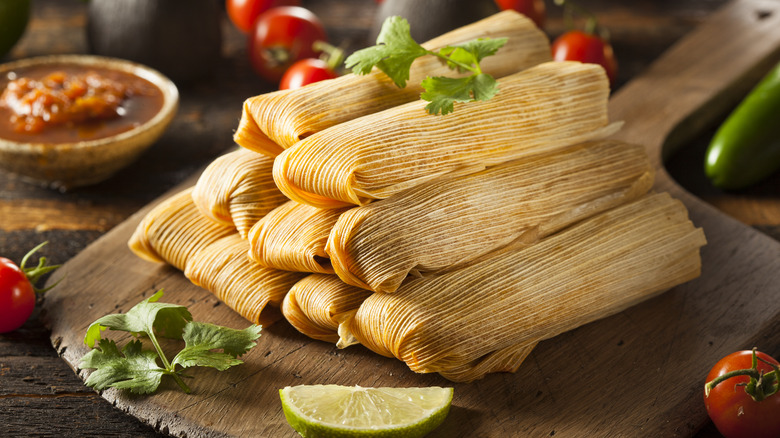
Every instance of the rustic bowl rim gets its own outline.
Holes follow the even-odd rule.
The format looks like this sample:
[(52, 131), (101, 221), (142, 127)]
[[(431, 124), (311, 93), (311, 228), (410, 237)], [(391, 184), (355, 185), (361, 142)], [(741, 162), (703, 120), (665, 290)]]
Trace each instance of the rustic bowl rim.
[(18, 150), (29, 149), (65, 148), (74, 149), (87, 149), (127, 141), (160, 124), (166, 122), (178, 108), (179, 98), (179, 93), (178, 89), (173, 81), (155, 69), (139, 63), (123, 59), (93, 55), (74, 54), (52, 55), (31, 57), (0, 64), (0, 78), (13, 70), (50, 64), (71, 64), (89, 67), (107, 68), (132, 74), (147, 80), (159, 88), (163, 96), (163, 104), (159, 111), (149, 120), (127, 131), (101, 138), (71, 142), (22, 142), (0, 137), (0, 145)]

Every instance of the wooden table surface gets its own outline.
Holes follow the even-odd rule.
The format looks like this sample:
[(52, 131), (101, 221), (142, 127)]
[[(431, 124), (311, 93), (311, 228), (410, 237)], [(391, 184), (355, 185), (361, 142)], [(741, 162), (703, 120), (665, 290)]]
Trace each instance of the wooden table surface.
[[(180, 87), (181, 103), (177, 117), (160, 141), (135, 163), (104, 183), (63, 193), (30, 185), (0, 170), (0, 254), (17, 261), (39, 241), (50, 242), (40, 253), (54, 263), (63, 263), (146, 204), (190, 176), (233, 145), (232, 133), (240, 116), (241, 103), (247, 97), (275, 89), (254, 75), (245, 54), (245, 37), (223, 19), (223, 57), (213, 79)], [(38, 310), (20, 330), (0, 336), (0, 436), (159, 436), (164, 433), (117, 410), (80, 381), (52, 346)], [(629, 3), (601, 0), (582, 0), (578, 2), (595, 12), (610, 31), (620, 66), (617, 88), (642, 72), (661, 53), (727, 1), (723, 0), (642, 0)], [(724, 192), (710, 187), (702, 172), (702, 155), (709, 138), (703, 137), (678, 151), (666, 164), (670, 173), (686, 189), (734, 218), (780, 240), (780, 174), (756, 187), (740, 192)], [(50, 54), (86, 53), (86, 3), (79, 0), (35, 0), (30, 23), (22, 40), (3, 61)], [(370, 0), (314, 0), (302, 2), (323, 20), (332, 41), (352, 50), (363, 46), (378, 3)], [(546, 32), (553, 38), (564, 30), (560, 10), (548, 0)], [(695, 435), (699, 438), (718, 436), (711, 425)]]

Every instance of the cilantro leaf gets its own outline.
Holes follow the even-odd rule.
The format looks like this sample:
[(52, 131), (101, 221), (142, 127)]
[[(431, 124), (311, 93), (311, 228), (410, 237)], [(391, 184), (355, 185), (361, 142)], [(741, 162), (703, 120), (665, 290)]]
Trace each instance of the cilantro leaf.
[[(85, 339), (86, 344), (92, 346), (97, 342), (97, 346), (82, 358), (80, 367), (94, 370), (85, 381), (87, 385), (99, 390), (114, 387), (140, 394), (146, 394), (157, 391), (163, 375), (170, 375), (187, 394), (190, 390), (182, 379), (182, 369), (194, 366), (212, 367), (221, 371), (243, 362), (237, 358), (256, 345), (256, 341), (260, 336), (261, 326), (252, 325), (243, 331), (211, 324), (193, 322), (190, 312), (183, 306), (157, 302), (162, 295), (162, 290), (136, 305), (124, 314), (115, 314), (102, 317), (89, 326)], [(107, 328), (147, 335), (155, 350), (143, 350), (141, 340), (130, 341), (120, 352), (114, 340), (101, 339), (101, 331)], [(175, 357), (173, 362), (169, 362), (157, 339), (157, 334), (184, 340), (185, 346)]]
[(422, 84), (426, 91), (421, 94), (422, 99), (431, 102), (426, 106), (426, 110), (431, 114), (438, 114), (445, 115), (454, 111), (454, 102), (468, 102), (474, 100), (487, 100), (493, 97), (498, 91), (498, 85), (494, 78), (486, 74), (481, 74), (462, 78), (434, 77), (429, 77), (424, 80)]
[(430, 101), (425, 109), (431, 114), (440, 114), (444, 115), (453, 111), (455, 102), (466, 102), (474, 100), (487, 100), (495, 96), (498, 90), (497, 82), (489, 75), (482, 72), (479, 63), (483, 58), (493, 55), (507, 42), (507, 38), (481, 38), (453, 46), (442, 47), (438, 52), (428, 50), (416, 43), (411, 36), (408, 20), (393, 15), (385, 20), (377, 40), (377, 45), (357, 51), (347, 58), (346, 67), (356, 74), (368, 74), (375, 66), (391, 78), (398, 87), (405, 87), (410, 75), (411, 66), (414, 60), (425, 55), (438, 56), (451, 69), (460, 73), (471, 72), (470, 76), (464, 78), (428, 77), (421, 83), (426, 92), (421, 94), (422, 99)]
[(90, 346), (101, 339), (101, 332), (107, 328), (135, 333), (140, 333), (149, 336), (155, 332), (162, 336), (170, 338), (180, 338), (185, 324), (193, 318), (185, 306), (157, 302), (163, 294), (162, 289), (150, 297), (131, 308), (127, 313), (106, 315), (91, 324), (87, 330), (84, 342)]
[(152, 351), (143, 351), (141, 342), (137, 340), (129, 342), (123, 349), (121, 353), (113, 340), (101, 339), (97, 348), (92, 350), (83, 357), (79, 366), (85, 369), (95, 369), (86, 380), (85, 384), (98, 390), (102, 390), (111, 387), (124, 388), (138, 394), (146, 394), (154, 392), (160, 385), (164, 370), (157, 363), (157, 354)]
[(494, 55), (498, 50), (506, 44), (508, 38), (497, 38), (493, 39), (489, 38), (480, 38), (456, 46), (471, 54), (474, 58), (477, 64), (482, 61), (483, 58)]
[(397, 86), (401, 88), (405, 87), (408, 80), (411, 65), (415, 59), (430, 53), (430, 52), (415, 42), (410, 33), (410, 27), (407, 20), (398, 16), (392, 16), (385, 20), (376, 41), (378, 45), (356, 51), (346, 59), (345, 65), (357, 74), (368, 74), (375, 65), (395, 82)]
[[(185, 328), (183, 336), (186, 346), (176, 356), (172, 361), (172, 365), (180, 364), (182, 367), (205, 366), (223, 370), (243, 362), (237, 358), (256, 345), (256, 340), (260, 337), (261, 327), (254, 324), (243, 330), (239, 330), (205, 323), (190, 322)], [(223, 350), (223, 352), (217, 352), (212, 350)]]
[(447, 59), (447, 64), (450, 69), (456, 70), (461, 73), (467, 71), (466, 66), (472, 67), (478, 64), (476, 55), (462, 47), (449, 46), (441, 49), (439, 53)]

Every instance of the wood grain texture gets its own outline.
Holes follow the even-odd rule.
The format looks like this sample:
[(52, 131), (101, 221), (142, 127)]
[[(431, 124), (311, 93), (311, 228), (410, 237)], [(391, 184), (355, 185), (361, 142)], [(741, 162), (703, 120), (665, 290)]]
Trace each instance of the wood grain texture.
[[(529, 436), (690, 436), (707, 421), (700, 399), (701, 377), (717, 358), (730, 351), (760, 341), (771, 351), (778, 348), (776, 336), (780, 311), (773, 294), (780, 281), (780, 244), (722, 214), (682, 190), (661, 170), (657, 187), (684, 199), (694, 222), (705, 229), (709, 242), (703, 252), (703, 277), (624, 312), (541, 343), (516, 374), (496, 374), (471, 384), (455, 384), (454, 411), (432, 437), (513, 436), (520, 431)], [(194, 394), (187, 396), (170, 387), (151, 397), (130, 397), (113, 389), (102, 393), (103, 397), (134, 416), (181, 436), (295, 436), (283, 418), (276, 390), (287, 385), (322, 383), (401, 386), (450, 385), (438, 376), (412, 374), (401, 362), (377, 356), (358, 346), (341, 351), (328, 344), (307, 339), (282, 322), (266, 329), (259, 346), (246, 356), (246, 365), (224, 373), (195, 369)], [(644, 75), (627, 85), (613, 98), (610, 108), (613, 118), (627, 121), (621, 137), (647, 146), (660, 168), (663, 151), (707, 126), (734, 99), (748, 77), (754, 78), (777, 56), (773, 49), (780, 46), (780, 36), (770, 31), (780, 25), (780, 11), (757, 21), (756, 8), (778, 8), (777, 2), (746, 0), (731, 4), (670, 51)], [(108, 233), (64, 266), (66, 280), (47, 297), (44, 309), (51, 326), (53, 343), (73, 368), (87, 350), (80, 340), (88, 324), (103, 314), (124, 311), (159, 288), (169, 291), (164, 300), (188, 305), (197, 319), (239, 327), (246, 323), (208, 293), (192, 285), (173, 269), (140, 261), (126, 249), (126, 240), (148, 207)], [(631, 390), (613, 392), (600, 388), (625, 386)]]

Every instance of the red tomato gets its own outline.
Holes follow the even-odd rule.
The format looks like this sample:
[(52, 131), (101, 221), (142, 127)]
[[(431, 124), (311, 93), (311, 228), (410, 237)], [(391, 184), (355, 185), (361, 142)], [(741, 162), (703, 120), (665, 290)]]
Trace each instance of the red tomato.
[[(727, 438), (775, 438), (780, 437), (780, 393), (773, 394), (758, 403), (745, 392), (744, 386), (734, 386), (739, 383), (746, 383), (750, 380), (748, 376), (736, 376), (725, 380), (712, 388), (708, 396), (705, 394), (705, 404), (708, 414), (719, 431)], [(752, 351), (739, 351), (726, 356), (715, 365), (707, 376), (707, 383), (729, 371), (748, 369), (752, 368)], [(758, 359), (756, 368), (760, 371), (769, 372), (774, 369), (769, 365)], [(756, 356), (772, 363), (780, 365), (776, 359), (758, 351)]]
[(280, 6), (296, 6), (300, 4), (300, 0), (226, 0), (226, 8), (228, 16), (233, 24), (240, 30), (245, 33), (249, 33), (254, 22), (260, 14), (273, 7)]
[(6, 258), (0, 257), (0, 333), (6, 333), (17, 329), (25, 323), (34, 310), (35, 302), (35, 292), (32, 285), (20, 268), (10, 260)]
[(610, 43), (595, 34), (589, 34), (579, 30), (572, 30), (561, 35), (553, 42), (552, 49), (553, 57), (555, 61), (559, 61), (570, 60), (601, 65), (605, 70), (611, 84), (614, 84), (617, 74), (617, 63)]
[(546, 14), (545, 4), (543, 0), (495, 0), (498, 6), (503, 10), (514, 10), (528, 17), (540, 28), (544, 26)]
[(313, 45), (315, 41), (327, 41), (324, 27), (318, 18), (310, 11), (301, 7), (288, 6), (273, 8), (260, 15), (256, 21), (249, 36), (248, 50), (253, 69), (262, 77), (273, 82), (278, 82), (286, 70), (295, 62), (301, 59), (317, 57)]
[(307, 58), (296, 62), (285, 72), (280, 82), (279, 89), (295, 89), (313, 83), (328, 79), (333, 79), (339, 76), (325, 61), (315, 58)]

